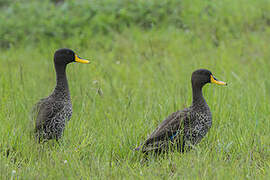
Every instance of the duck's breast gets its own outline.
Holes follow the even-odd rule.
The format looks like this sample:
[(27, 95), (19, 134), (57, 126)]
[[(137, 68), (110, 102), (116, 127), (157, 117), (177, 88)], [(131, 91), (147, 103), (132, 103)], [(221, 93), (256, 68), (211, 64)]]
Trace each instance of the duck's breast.
[(200, 142), (202, 139), (207, 133), (211, 127), (212, 125), (212, 118), (211, 113), (210, 111), (206, 111), (200, 112), (202, 111), (198, 111), (194, 112), (191, 112), (190, 115), (189, 122), (185, 122), (185, 138), (186, 140), (191, 142), (194, 145)]

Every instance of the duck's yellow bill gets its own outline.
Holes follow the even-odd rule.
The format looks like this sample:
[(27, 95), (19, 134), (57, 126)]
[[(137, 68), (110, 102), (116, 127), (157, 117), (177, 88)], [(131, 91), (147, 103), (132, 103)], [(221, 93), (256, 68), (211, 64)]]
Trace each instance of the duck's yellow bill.
[(81, 63), (88, 64), (89, 62), (89, 61), (81, 58), (76, 55), (75, 56), (75, 61)]
[(212, 83), (220, 85), (227, 85), (227, 83), (222, 81), (217, 80), (212, 74), (210, 80), (211, 80), (211, 84)]

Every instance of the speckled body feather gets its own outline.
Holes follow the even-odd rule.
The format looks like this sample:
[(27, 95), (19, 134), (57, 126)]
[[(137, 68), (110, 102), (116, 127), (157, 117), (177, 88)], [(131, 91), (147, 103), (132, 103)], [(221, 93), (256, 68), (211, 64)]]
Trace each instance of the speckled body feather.
[(36, 118), (35, 131), (37, 137), (39, 141), (44, 140), (55, 139), (57, 140), (61, 138), (66, 124), (70, 119), (72, 115), (72, 106), (69, 93), (62, 87), (63, 88), (56, 87), (54, 91), (49, 97), (42, 99), (36, 104), (35, 109)]
[(158, 153), (170, 150), (176, 149), (181, 152), (191, 149), (194, 145), (198, 144), (208, 132), (212, 125), (212, 116), (209, 108), (202, 94), (202, 87), (206, 84), (211, 82), (211, 78), (214, 83), (227, 84), (225, 83), (213, 78), (214, 77), (210, 71), (204, 69), (200, 69), (193, 72), (191, 80), (192, 84), (192, 90), (193, 98), (192, 105), (184, 110), (178, 111), (172, 114), (163, 121), (154, 131), (140, 147), (136, 148), (136, 150), (140, 150), (144, 153), (153, 152)]
[(175, 146), (178, 150), (182, 152), (186, 149), (190, 149), (194, 145), (198, 144), (207, 133), (211, 127), (212, 123), (212, 118), (210, 110), (206, 103), (200, 105), (192, 106), (181, 111), (178, 111), (172, 114), (162, 122), (159, 126), (149, 137), (142, 146), (142, 150), (145, 154), (145, 152), (153, 151), (157, 152), (166, 151), (173, 147), (171, 145)]
[(61, 138), (66, 124), (70, 119), (72, 115), (72, 107), (69, 90), (68, 83), (66, 76), (66, 68), (68, 63), (74, 62), (89, 63), (89, 61), (79, 58), (73, 51), (69, 49), (64, 48), (56, 51), (54, 55), (54, 65), (56, 72), (56, 86), (52, 94), (46, 98), (42, 99), (35, 105), (34, 110), (35, 130), (36, 137), (39, 141), (44, 140), (55, 139), (57, 140)]

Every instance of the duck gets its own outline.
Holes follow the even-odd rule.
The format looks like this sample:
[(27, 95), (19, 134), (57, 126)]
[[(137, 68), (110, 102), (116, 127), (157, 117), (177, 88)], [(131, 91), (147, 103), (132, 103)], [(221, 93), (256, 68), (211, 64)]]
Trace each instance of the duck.
[(203, 96), (202, 89), (206, 84), (211, 83), (219, 85), (227, 85), (227, 83), (218, 80), (209, 70), (205, 69), (198, 69), (193, 72), (191, 77), (192, 91), (192, 105), (189, 107), (178, 111), (173, 113), (166, 118), (150, 135), (139, 147), (135, 148), (136, 151), (140, 151), (146, 154), (150, 153), (159, 154), (163, 152), (167, 152), (171, 150), (176, 150), (180, 152), (184, 152), (188, 151), (202, 140), (206, 135), (212, 125), (212, 115), (210, 109), (205, 100)]
[(54, 56), (54, 66), (56, 74), (56, 85), (52, 93), (47, 97), (42, 99), (37, 103), (35, 105), (33, 109), (32, 113), (34, 113), (33, 119), (35, 123), (34, 132), (35, 132), (35, 136), (39, 143), (45, 141), (52, 139), (56, 139), (58, 141), (62, 136), (66, 124), (70, 119), (72, 115), (72, 106), (69, 89), (68, 82), (66, 75), (66, 68), (69, 63), (75, 62), (87, 64), (89, 63), (89, 61), (81, 58), (72, 50), (67, 48), (63, 48), (55, 51)]

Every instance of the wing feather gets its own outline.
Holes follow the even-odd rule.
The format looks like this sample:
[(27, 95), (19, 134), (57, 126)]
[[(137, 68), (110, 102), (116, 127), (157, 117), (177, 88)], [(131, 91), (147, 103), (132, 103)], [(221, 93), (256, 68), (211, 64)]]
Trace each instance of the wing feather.
[(61, 112), (64, 107), (62, 103), (58, 102), (60, 103), (54, 102), (49, 96), (48, 98), (42, 99), (37, 103), (33, 109), (34, 113), (34, 117), (33, 117), (35, 121), (35, 131), (42, 129), (44, 124), (49, 121), (54, 117), (56, 116), (58, 112)]
[(185, 110), (175, 112), (165, 119), (154, 131), (143, 144), (142, 149), (143, 153), (144, 152), (161, 149), (166, 148), (169, 142), (171, 141), (183, 131), (183, 121), (186, 117), (187, 119), (188, 109), (183, 109)]

